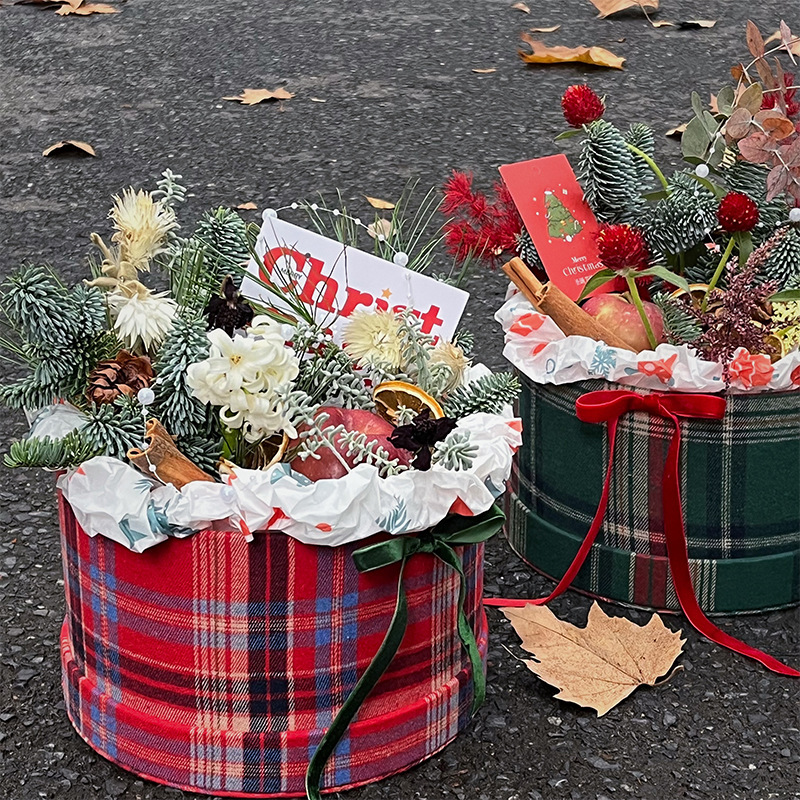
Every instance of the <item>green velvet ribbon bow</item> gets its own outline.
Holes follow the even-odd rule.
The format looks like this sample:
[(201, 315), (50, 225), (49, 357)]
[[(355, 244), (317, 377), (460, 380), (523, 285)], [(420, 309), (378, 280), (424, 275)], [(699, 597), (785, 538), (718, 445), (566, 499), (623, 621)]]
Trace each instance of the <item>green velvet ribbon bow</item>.
[(400, 563), (394, 613), (388, 630), (380, 647), (327, 730), (310, 761), (306, 775), (306, 793), (308, 800), (321, 800), (320, 783), (324, 767), (367, 697), (391, 663), (403, 640), (408, 622), (408, 605), (403, 581), (405, 567), (409, 559), (420, 552), (434, 555), (457, 572), (460, 577), (457, 626), (460, 638), (470, 660), (474, 690), (473, 695), (472, 714), (480, 707), (485, 698), (485, 675), (475, 635), (464, 611), (466, 589), (464, 572), (460, 558), (453, 548), (484, 542), (500, 530), (505, 520), (505, 514), (494, 504), (489, 510), (475, 517), (451, 515), (435, 526), (415, 536), (399, 536), (361, 548), (353, 553), (354, 562), (359, 572), (367, 572)]

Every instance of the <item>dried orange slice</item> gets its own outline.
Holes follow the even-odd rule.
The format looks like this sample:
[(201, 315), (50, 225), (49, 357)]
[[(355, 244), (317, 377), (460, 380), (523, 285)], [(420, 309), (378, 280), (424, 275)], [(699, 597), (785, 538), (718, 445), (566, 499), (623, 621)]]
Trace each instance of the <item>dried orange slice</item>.
[(373, 399), (375, 403), (377, 413), (390, 422), (396, 424), (398, 409), (402, 406), (419, 413), (425, 409), (429, 410), (433, 418), (444, 418), (444, 412), (440, 404), (429, 394), (417, 386), (401, 381), (389, 381), (378, 385), (373, 392)]

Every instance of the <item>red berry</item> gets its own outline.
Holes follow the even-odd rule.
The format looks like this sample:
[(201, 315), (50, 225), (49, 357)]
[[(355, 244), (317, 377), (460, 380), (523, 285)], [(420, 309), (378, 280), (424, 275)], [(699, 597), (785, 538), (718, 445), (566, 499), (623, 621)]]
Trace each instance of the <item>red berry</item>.
[(720, 226), (729, 233), (751, 231), (759, 221), (759, 211), (755, 202), (745, 194), (737, 192), (729, 192), (721, 201), (717, 211), (717, 216)]
[(649, 252), (643, 232), (639, 229), (626, 224), (608, 224), (602, 226), (597, 236), (598, 252), (605, 267), (618, 271), (627, 270), (641, 271), (647, 268), (649, 261)]
[(591, 88), (583, 84), (569, 86), (562, 96), (561, 103), (566, 122), (572, 127), (579, 128), (584, 125), (602, 118), (605, 108), (603, 101)]

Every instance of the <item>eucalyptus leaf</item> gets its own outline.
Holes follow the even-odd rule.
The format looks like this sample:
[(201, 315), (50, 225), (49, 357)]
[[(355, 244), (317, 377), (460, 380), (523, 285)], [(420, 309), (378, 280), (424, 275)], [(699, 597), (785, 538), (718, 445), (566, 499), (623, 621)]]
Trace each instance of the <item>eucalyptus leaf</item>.
[(732, 113), (735, 99), (735, 92), (732, 86), (726, 84), (719, 92), (717, 96), (717, 106), (719, 110), (719, 113), (727, 117)]
[(711, 137), (700, 118), (693, 118), (687, 125), (681, 139), (681, 149), (684, 157), (691, 157), (704, 159), (706, 152), (711, 141)]
[(713, 138), (716, 134), (719, 128), (719, 125), (715, 117), (709, 111), (704, 111), (701, 119), (704, 126), (710, 137)]
[(768, 302), (779, 303), (796, 301), (800, 301), (800, 288), (798, 289), (790, 289), (781, 291), (774, 294), (767, 298)]
[(691, 102), (692, 108), (695, 114), (698, 118), (702, 118), (703, 114), (705, 110), (704, 104), (699, 94), (695, 90), (691, 94)]
[(592, 292), (601, 286), (617, 277), (617, 273), (613, 270), (609, 269), (603, 269), (593, 275), (585, 285), (579, 297), (577, 302), (581, 302)]

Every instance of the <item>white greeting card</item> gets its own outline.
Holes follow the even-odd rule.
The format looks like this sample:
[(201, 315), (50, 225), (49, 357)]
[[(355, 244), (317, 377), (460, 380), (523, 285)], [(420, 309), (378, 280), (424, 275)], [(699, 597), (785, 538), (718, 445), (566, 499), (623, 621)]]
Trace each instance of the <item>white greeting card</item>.
[[(284, 221), (265, 212), (263, 224), (256, 244), (257, 262), (251, 258), (247, 271), (267, 282), (272, 281), (281, 285), (293, 284), (292, 290), (303, 303), (314, 308), (318, 320), (323, 321), (337, 334), (346, 318), (357, 309), (374, 309), (402, 311), (409, 307), (421, 321), (421, 332), (448, 340), (453, 337), (469, 296), (465, 291)], [(283, 302), (256, 280), (246, 277), (242, 285), (242, 292), (246, 297), (290, 310), (289, 303)]]

